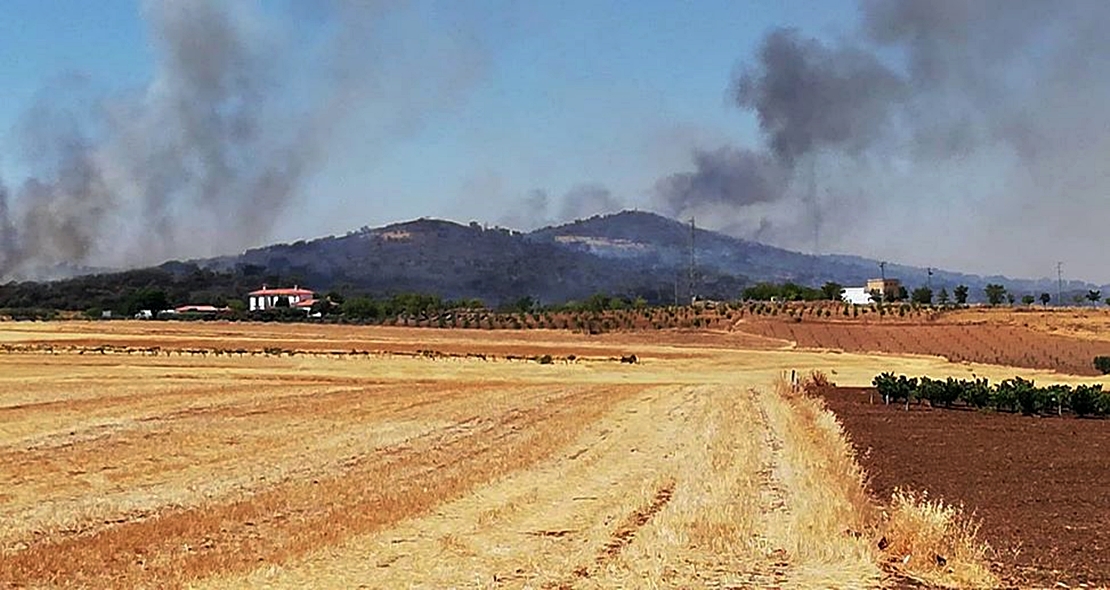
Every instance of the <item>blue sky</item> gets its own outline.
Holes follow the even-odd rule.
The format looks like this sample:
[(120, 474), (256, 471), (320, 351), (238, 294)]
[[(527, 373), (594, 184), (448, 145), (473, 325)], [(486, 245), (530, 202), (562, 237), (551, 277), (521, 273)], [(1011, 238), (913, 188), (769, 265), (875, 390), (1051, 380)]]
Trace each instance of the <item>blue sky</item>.
[[(624, 207), (698, 216), (699, 225), (797, 250), (846, 253), (985, 274), (1047, 276), (1061, 259), (1080, 276), (1110, 280), (1091, 244), (1103, 239), (1110, 183), (1102, 155), (1110, 146), (1110, 36), (1110, 4), (1084, 0), (1031, 3), (985, 0), (968, 3), (921, 0), (731, 1), (628, 0), (554, 2), (391, 0), (103, 0), (96, 2), (6, 0), (0, 32), (0, 179), (7, 186), (15, 235), (16, 265), (78, 263), (122, 266), (231, 253), (267, 243), (314, 237), (427, 216), (528, 228)], [(772, 152), (755, 113), (737, 107), (729, 92), (739, 67), (767, 74), (757, 86), (770, 99), (750, 105), (781, 116), (779, 134), (797, 131), (812, 140), (800, 165)], [(65, 127), (74, 121), (87, 126), (84, 152), (103, 185), (74, 188), (50, 169), (72, 140)], [(777, 26), (797, 30), (778, 48), (798, 59), (772, 63), (757, 56)], [(697, 203), (687, 208), (681, 183), (659, 183), (695, 176)], [(59, 105), (88, 111), (70, 119), (41, 117)], [(211, 73), (236, 90), (210, 87), (203, 80)], [(30, 175), (45, 181), (34, 191), (23, 190)], [(798, 170), (814, 170), (813, 189)]]
[[(608, 186), (615, 198), (630, 206), (649, 207), (648, 189), (661, 173), (688, 165), (690, 148), (756, 140), (755, 117), (727, 104), (726, 92), (734, 67), (753, 52), (769, 27), (786, 24), (821, 33), (850, 26), (855, 4), (842, 2), (761, 2), (640, 0), (615, 2), (418, 2), (394, 11), (398, 43), (433, 44), (438, 33), (459, 38), (472, 53), (474, 73), (444, 104), (433, 97), (417, 97), (430, 106), (404, 115), (396, 130), (381, 131), (377, 121), (355, 120), (321, 168), (311, 175), (304, 194), (278, 222), (277, 237), (290, 238), (345, 231), (349, 228), (423, 216), (443, 216), (495, 223), (532, 189), (548, 190), (554, 200), (577, 184), (592, 183)], [(55, 2), (8, 0), (0, 24), (0, 84), (5, 90), (0, 106), (0, 172), (11, 187), (28, 174), (14, 129), (40, 93), (64, 76), (79, 75), (100, 92), (140, 89), (153, 76), (154, 55), (139, 4), (131, 1)], [(262, 2), (262, 9), (277, 18), (294, 18), (305, 28), (320, 27), (310, 3)], [(385, 117), (397, 117), (396, 108), (387, 108)], [(402, 75), (394, 84), (412, 83)]]

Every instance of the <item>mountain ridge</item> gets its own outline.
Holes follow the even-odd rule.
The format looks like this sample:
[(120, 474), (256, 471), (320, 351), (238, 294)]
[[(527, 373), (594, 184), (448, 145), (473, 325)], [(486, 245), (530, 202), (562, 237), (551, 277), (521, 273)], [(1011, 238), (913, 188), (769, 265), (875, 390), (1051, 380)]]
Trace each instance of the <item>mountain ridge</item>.
[[(736, 299), (744, 287), (758, 282), (792, 282), (817, 286), (831, 280), (851, 287), (877, 275), (878, 261), (852, 255), (800, 253), (700, 228), (693, 230), (694, 278), (690, 277), (690, 225), (647, 211), (628, 210), (541, 228), (530, 232), (434, 218), (421, 218), (373, 228), (366, 226), (348, 233), (249, 249), (239, 254), (182, 261), (168, 261), (158, 266), (43, 283), (11, 283), (0, 287), (0, 307), (28, 306), (78, 300), (85, 291), (105, 294), (94, 302), (109, 304), (111, 294), (142, 287), (167, 289), (175, 303), (203, 303), (236, 299), (261, 284), (297, 283), (324, 292), (331, 290), (380, 296), (408, 292), (435, 294), (446, 299), (480, 299), (495, 306), (527, 295), (547, 304), (582, 299), (598, 292), (644, 298), (655, 304), (689, 300), (690, 296)], [(909, 289), (931, 281), (935, 290), (966, 284), (976, 299), (988, 282), (1001, 282), (1017, 295), (1056, 291), (1056, 281), (1005, 278), (939, 270), (929, 277), (924, 268), (887, 263), (887, 276), (901, 279)], [(1067, 284), (1068, 291), (1084, 290), (1094, 286), (1076, 281)]]

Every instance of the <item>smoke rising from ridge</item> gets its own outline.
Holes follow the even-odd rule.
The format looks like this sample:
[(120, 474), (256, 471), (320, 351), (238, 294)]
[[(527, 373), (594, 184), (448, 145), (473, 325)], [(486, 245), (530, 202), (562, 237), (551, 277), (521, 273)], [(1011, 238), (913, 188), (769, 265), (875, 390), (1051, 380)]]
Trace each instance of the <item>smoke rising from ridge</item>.
[[(201, 0), (186, 2), (147, 0), (140, 4), (155, 60), (151, 81), (142, 88), (100, 96), (73, 98), (80, 91), (68, 83), (57, 92), (44, 92), (19, 125), (19, 140), (32, 177), (0, 201), (0, 278), (47, 276), (53, 266), (90, 264), (126, 267), (160, 262), (169, 258), (223, 254), (262, 244), (290, 203), (302, 196), (307, 180), (320, 169), (345, 126), (355, 116), (373, 117), (377, 127), (362, 130), (363, 144), (408, 131), (420, 119), (417, 111), (438, 106), (405, 94), (408, 89), (449, 100), (468, 82), (474, 68), (448, 57), (421, 71), (424, 55), (406, 45), (390, 52), (391, 60), (382, 59), (385, 47), (395, 42), (380, 21), (392, 8), (386, 3), (337, 0), (313, 8), (313, 18), (322, 20), (323, 38), (303, 35), (291, 18), (265, 13), (255, 4)], [(391, 69), (409, 67), (413, 75)]]
[[(810, 219), (823, 220), (822, 238), (849, 249), (879, 251), (914, 259), (914, 244), (929, 243), (939, 259), (968, 260), (967, 252), (1022, 251), (1021, 261), (992, 258), (1013, 272), (1042, 274), (1064, 250), (1081, 252), (1083, 243), (1102, 234), (1110, 176), (1102, 160), (1110, 147), (1110, 115), (1105, 108), (1110, 91), (1110, 4), (1086, 0), (1014, 2), (1003, 0), (861, 0), (858, 25), (844, 37), (825, 42), (788, 28), (769, 31), (752, 59), (738, 69), (730, 90), (734, 106), (757, 115), (763, 140), (747, 160), (772, 161), (785, 172), (770, 191), (761, 168), (739, 162), (730, 176), (702, 164), (703, 153), (694, 153), (694, 171), (670, 176), (656, 185), (656, 199), (670, 214), (719, 211), (727, 200), (733, 218), (764, 217), (759, 229), (780, 245), (805, 247), (814, 229), (799, 221), (800, 204), (811, 203)], [(880, 226), (892, 228), (901, 240), (863, 238), (858, 230)], [(817, 191), (808, 187), (809, 169), (815, 170)]]
[(587, 218), (595, 215), (613, 213), (625, 205), (605, 186), (595, 183), (583, 183), (572, 187), (558, 199), (558, 210), (552, 211), (551, 198), (546, 190), (534, 189), (520, 201), (519, 205), (511, 209), (500, 217), (499, 222), (515, 229), (531, 230), (545, 226)]

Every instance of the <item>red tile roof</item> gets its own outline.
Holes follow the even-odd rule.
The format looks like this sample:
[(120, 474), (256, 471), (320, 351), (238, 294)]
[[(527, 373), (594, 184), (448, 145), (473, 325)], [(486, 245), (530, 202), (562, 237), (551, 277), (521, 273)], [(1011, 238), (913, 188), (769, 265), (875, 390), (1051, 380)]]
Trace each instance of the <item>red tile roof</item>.
[(248, 294), (250, 296), (292, 296), (296, 295), (307, 296), (312, 296), (314, 292), (310, 290), (304, 289), (298, 287), (290, 288), (269, 289), (264, 286), (263, 289), (253, 291)]

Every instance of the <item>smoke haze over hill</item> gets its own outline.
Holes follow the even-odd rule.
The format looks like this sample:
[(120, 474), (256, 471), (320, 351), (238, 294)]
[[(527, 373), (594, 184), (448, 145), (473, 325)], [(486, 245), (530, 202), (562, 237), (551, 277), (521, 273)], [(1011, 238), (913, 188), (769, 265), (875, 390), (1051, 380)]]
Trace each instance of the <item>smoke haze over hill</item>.
[[(1110, 4), (1093, 0), (839, 0), (829, 27), (795, 14), (758, 5), (745, 16), (731, 3), (659, 7), (666, 17), (627, 7), (561, 11), (545, 5), (468, 7), (432, 2), (408, 4), (334, 0), (309, 7), (295, 3), (144, 0), (138, 9), (152, 60), (149, 79), (137, 85), (106, 86), (82, 72), (43, 73), (45, 83), (10, 134), (22, 176), (0, 180), (0, 279), (48, 275), (57, 265), (123, 267), (236, 252), (274, 240), (422, 215), (465, 217), (528, 229), (628, 207), (653, 208), (678, 219), (696, 215), (699, 225), (797, 250), (848, 253), (988, 274), (1045, 276), (1063, 259), (1071, 276), (1108, 281), (1099, 253), (1110, 212), (1110, 176), (1103, 162), (1110, 145)], [(720, 115), (707, 115), (681, 147), (662, 146), (664, 131), (688, 124), (685, 107), (726, 96)], [(728, 117), (745, 117), (750, 130), (738, 129)], [(713, 91), (695, 85), (702, 78), (714, 80)]]

